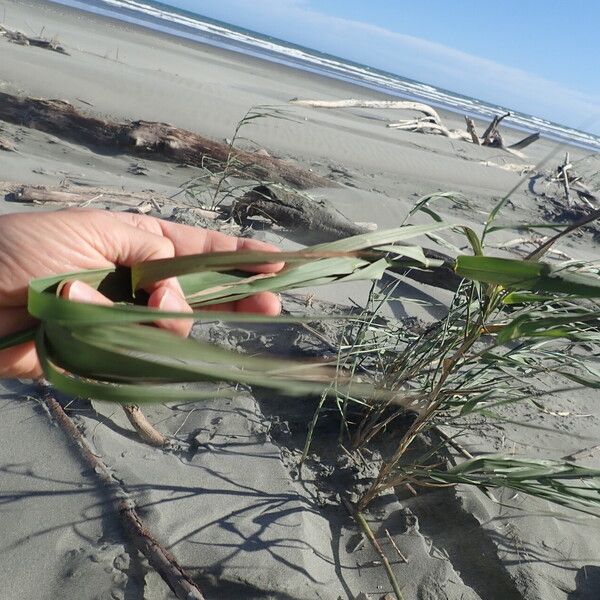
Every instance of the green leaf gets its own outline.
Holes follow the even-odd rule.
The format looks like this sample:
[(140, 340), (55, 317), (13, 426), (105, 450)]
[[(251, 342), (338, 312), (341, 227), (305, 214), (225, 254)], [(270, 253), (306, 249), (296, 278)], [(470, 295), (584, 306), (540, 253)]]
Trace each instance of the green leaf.
[(556, 269), (548, 264), (530, 261), (491, 257), (462, 255), (456, 259), (455, 271), (459, 275), (467, 279), (500, 285), (506, 288), (514, 288), (533, 291), (554, 292), (582, 297), (600, 297), (600, 278)]

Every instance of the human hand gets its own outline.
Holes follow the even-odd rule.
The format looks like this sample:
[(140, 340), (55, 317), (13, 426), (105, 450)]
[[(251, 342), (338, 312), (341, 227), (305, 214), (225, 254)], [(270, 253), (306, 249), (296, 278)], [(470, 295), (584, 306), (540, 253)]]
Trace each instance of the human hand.
[[(243, 250), (279, 251), (276, 247), (256, 240), (232, 237), (221, 233), (172, 223), (151, 217), (129, 213), (73, 209), (62, 211), (12, 214), (0, 216), (0, 337), (25, 329), (36, 322), (27, 313), (27, 287), (31, 279), (82, 270), (108, 268), (117, 265), (128, 266), (145, 261), (206, 252)], [(40, 376), (41, 372), (33, 342), (0, 351), (0, 377), (33, 378)], [(184, 297), (177, 279), (173, 278), (155, 284), (147, 290), (149, 294), (148, 307), (167, 311), (192, 312)], [(282, 307), (276, 294), (265, 292), (235, 302), (218, 305), (218, 310), (226, 310), (277, 315)], [(73, 281), (65, 285), (61, 296), (74, 301), (105, 304), (111, 302), (94, 289), (80, 281)], [(187, 337), (193, 321), (161, 320), (156, 325)], [(283, 267), (282, 263), (247, 268), (259, 272), (277, 272)]]

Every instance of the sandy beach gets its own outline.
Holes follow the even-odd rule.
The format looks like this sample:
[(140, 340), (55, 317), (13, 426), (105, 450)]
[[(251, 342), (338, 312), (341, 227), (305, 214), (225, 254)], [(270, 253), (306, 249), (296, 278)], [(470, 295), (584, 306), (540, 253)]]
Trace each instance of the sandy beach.
[[(526, 176), (499, 219), (503, 224), (569, 222), (569, 213), (535, 177), (545, 169), (554, 169), (564, 156), (565, 147), (535, 169), (556, 145), (544, 138), (524, 149), (525, 159), (500, 150), (440, 136), (389, 129), (385, 123), (413, 113), (384, 109), (313, 109), (288, 103), (293, 98), (332, 100), (348, 98), (390, 99), (367, 89), (42, 1), (3, 0), (4, 26), (57, 39), (69, 55), (10, 43), (0, 36), (0, 92), (11, 95), (65, 100), (81, 112), (114, 121), (159, 121), (223, 142), (231, 138), (239, 121), (255, 106), (284, 110), (286, 119), (260, 118), (244, 129), (240, 147), (261, 151), (337, 184), (306, 191), (313, 199), (326, 199), (350, 220), (384, 229), (400, 225), (419, 197), (453, 191), (465, 201), (436, 201), (435, 210), (446, 221), (480, 230), (491, 208)], [(233, 399), (145, 408), (146, 417), (174, 442), (167, 450), (141, 443), (120, 409), (107, 403), (60, 398), (95, 453), (105, 461), (154, 534), (194, 578), (208, 599), (320, 599), (391, 598), (391, 588), (376, 552), (362, 539), (358, 528), (339, 498), (342, 487), (373, 475), (373, 464), (357, 465), (335, 453), (327, 436), (337, 436), (338, 424), (325, 418), (300, 478), (296, 465), (317, 400), (285, 399), (261, 390)], [(390, 556), (406, 600), (590, 600), (600, 597), (600, 520), (518, 494), (494, 491), (491, 496), (463, 486), (420, 494), (387, 493), (374, 504), (368, 520)], [(176, 597), (125, 537), (105, 493), (43, 408), (38, 387), (27, 382), (5, 381), (0, 382), (0, 546), (1, 598), (8, 600), (164, 600)], [(58, 208), (13, 201), (11, 193), (24, 184), (136, 193), (141, 201), (152, 198), (151, 214), (171, 219), (175, 210), (196, 214), (180, 187), (204, 174), (201, 168), (99, 149), (21, 125), (0, 121), (0, 137), (9, 141), (15, 151), (0, 151), (0, 213)], [(600, 469), (600, 392), (589, 388), (557, 393), (560, 379), (551, 374), (538, 384), (546, 391), (543, 411), (529, 401), (497, 409), (506, 420), (498, 425), (476, 416), (459, 442), (471, 453), (505, 453), (557, 459), (578, 453), (578, 463)], [(332, 350), (297, 324), (246, 328), (213, 323), (196, 328), (195, 335), (250, 353), (262, 346), (288, 355), (330, 356)], [(444, 317), (453, 293), (405, 279), (397, 292), (404, 300), (385, 309), (390, 316), (426, 324)], [(339, 311), (366, 301), (370, 282), (353, 282), (283, 295), (284, 310)], [(551, 259), (597, 260), (600, 230), (591, 228), (559, 242)], [(507, 228), (493, 233), (488, 244), (497, 256), (524, 257), (533, 234)], [(571, 161), (598, 194), (600, 158), (570, 146)], [(301, 248), (304, 240), (281, 229), (265, 227), (251, 234), (287, 249)], [(464, 130), (464, 116), (439, 110), (446, 126)], [(124, 209), (98, 192), (94, 205), (112, 210)], [(524, 133), (504, 128), (506, 144), (522, 139)], [(445, 239), (465, 250), (465, 238), (449, 231)], [(398, 559), (389, 539), (393, 540), (408, 561)], [(423, 212), (410, 222), (430, 222)]]

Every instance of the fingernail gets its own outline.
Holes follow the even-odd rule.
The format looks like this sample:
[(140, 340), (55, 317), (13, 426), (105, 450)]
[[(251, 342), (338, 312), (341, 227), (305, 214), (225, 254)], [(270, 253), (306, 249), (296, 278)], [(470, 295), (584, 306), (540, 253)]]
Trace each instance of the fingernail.
[(180, 296), (168, 288), (166, 287), (158, 306), (159, 309), (168, 312), (172, 312), (189, 311), (189, 306), (183, 297)]
[(69, 300), (85, 303), (93, 303), (98, 301), (98, 293), (95, 289), (80, 281), (75, 281), (70, 284), (67, 296)]

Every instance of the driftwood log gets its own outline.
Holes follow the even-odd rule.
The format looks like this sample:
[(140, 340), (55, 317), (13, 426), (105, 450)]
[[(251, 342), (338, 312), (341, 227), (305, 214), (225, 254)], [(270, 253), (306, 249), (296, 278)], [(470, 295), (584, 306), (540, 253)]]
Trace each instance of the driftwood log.
[(12, 30), (0, 25), (0, 34), (7, 38), (8, 41), (19, 45), (39, 47), (45, 49), (60, 53), (68, 56), (69, 54), (58, 42), (56, 39), (48, 39), (40, 37), (32, 37), (27, 35), (20, 31)]
[(302, 106), (317, 108), (350, 108), (348, 107), (363, 108), (396, 109), (415, 110), (433, 118), (436, 123), (442, 123), (437, 111), (427, 104), (410, 101), (375, 101), (355, 99), (349, 99), (334, 101), (310, 100), (295, 99), (290, 100), (291, 104)]
[(283, 190), (273, 189), (261, 184), (248, 192), (233, 205), (232, 214), (235, 221), (241, 224), (245, 223), (249, 217), (263, 217), (278, 225), (290, 229), (310, 232), (316, 234), (320, 241), (328, 241), (365, 233), (366, 229), (350, 220), (324, 199), (317, 200)]
[(37, 99), (26, 97), (19, 97), (0, 92), (0, 120), (46, 132), (67, 140), (94, 148), (108, 147), (124, 153), (206, 168), (212, 163), (214, 170), (218, 171), (227, 168), (230, 174), (245, 178), (288, 184), (300, 189), (315, 187), (336, 187), (335, 182), (272, 157), (233, 148), (226, 144), (211, 140), (189, 131), (164, 123), (143, 121), (129, 122), (115, 122), (83, 114), (66, 101)]
[[(293, 230), (308, 232), (320, 242), (334, 241), (349, 236), (367, 233), (370, 229), (347, 218), (325, 199), (314, 200), (282, 190), (276, 190), (263, 186), (259, 186), (245, 194), (241, 200), (237, 201), (232, 210), (233, 218), (243, 224), (248, 217), (259, 216), (266, 218), (278, 225)], [(415, 268), (396, 268), (396, 272), (418, 282), (455, 292), (461, 281), (452, 268), (453, 261), (451, 257), (432, 249), (424, 249), (424, 253), (427, 258), (443, 261), (443, 265), (434, 269), (422, 270)]]

